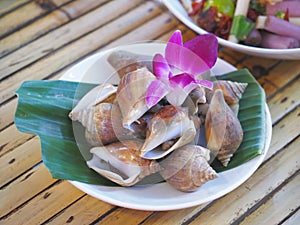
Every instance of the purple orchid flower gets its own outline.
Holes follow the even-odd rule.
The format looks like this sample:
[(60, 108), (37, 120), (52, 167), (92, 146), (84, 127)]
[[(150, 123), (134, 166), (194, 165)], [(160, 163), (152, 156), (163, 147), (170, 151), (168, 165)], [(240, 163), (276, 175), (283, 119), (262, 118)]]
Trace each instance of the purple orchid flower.
[(207, 71), (213, 67), (217, 59), (218, 49), (218, 43), (216, 37), (212, 34), (205, 34), (196, 37), (183, 44), (181, 32), (177, 29), (172, 35), (167, 44), (165, 51), (165, 57), (160, 54), (156, 54), (153, 59), (153, 71), (157, 79), (150, 84), (147, 90), (146, 97), (146, 102), (149, 108), (158, 103), (163, 97), (166, 97), (169, 103), (175, 106), (180, 106), (185, 100), (189, 93), (197, 87), (202, 86), (211, 89), (213, 85), (211, 81), (201, 79), (201, 74)]

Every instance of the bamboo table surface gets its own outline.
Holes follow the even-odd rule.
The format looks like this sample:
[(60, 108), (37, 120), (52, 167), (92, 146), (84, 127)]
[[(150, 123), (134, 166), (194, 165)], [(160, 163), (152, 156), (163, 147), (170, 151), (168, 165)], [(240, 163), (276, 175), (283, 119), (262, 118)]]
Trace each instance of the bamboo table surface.
[(272, 119), (273, 133), (270, 147), (264, 161), (255, 173), (245, 182), (233, 191), (218, 199), (199, 206), (171, 211), (145, 211), (123, 208), (95, 199), (76, 188), (67, 181), (52, 178), (42, 161), (40, 141), (37, 136), (19, 132), (14, 123), (14, 114), (17, 104), (17, 98), (14, 92), (25, 80), (54, 80), (58, 78), (79, 61), (96, 52), (116, 46), (140, 41), (155, 40), (166, 41), (176, 29), (181, 29), (185, 41), (197, 35), (178, 20), (158, 1), (128, 0), (80, 0), (76, 1), (64, 0), (1, 0), (0, 5), (0, 173), (0, 224), (134, 224), (278, 224), (300, 224), (300, 176), (299, 172), (300, 158), (300, 140), (299, 136), (300, 126), (300, 61), (288, 61), (254, 57), (239, 53), (223, 47), (219, 46), (219, 57), (239, 68), (248, 68), (265, 90)]

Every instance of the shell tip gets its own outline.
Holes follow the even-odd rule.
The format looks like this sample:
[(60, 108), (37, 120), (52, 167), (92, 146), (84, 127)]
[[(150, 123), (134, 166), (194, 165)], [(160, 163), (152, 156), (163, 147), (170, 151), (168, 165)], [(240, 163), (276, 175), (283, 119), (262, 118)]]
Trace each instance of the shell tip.
[(233, 155), (234, 154), (226, 154), (218, 152), (220, 153), (217, 155), (217, 157), (218, 159), (224, 167), (227, 167)]
[(228, 159), (224, 159), (220, 160), (222, 165), (225, 167), (227, 167), (230, 161), (230, 158), (226, 158)]
[(71, 120), (73, 120), (73, 111), (71, 111), (68, 115)]

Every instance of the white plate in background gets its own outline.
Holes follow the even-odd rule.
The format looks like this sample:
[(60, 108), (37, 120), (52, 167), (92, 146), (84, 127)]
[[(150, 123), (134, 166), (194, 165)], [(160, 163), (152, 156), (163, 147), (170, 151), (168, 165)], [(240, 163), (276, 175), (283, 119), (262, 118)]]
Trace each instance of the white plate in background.
[[(232, 49), (243, 53), (260, 57), (273, 58), (279, 59), (300, 60), (300, 48), (288, 49), (271, 49), (254, 47), (241, 44), (234, 43), (224, 39), (217, 37), (219, 44)], [(181, 21), (187, 26), (191, 29), (199, 34), (204, 34), (208, 32), (206, 31), (194, 23), (178, 0), (161, 0), (170, 11)]]

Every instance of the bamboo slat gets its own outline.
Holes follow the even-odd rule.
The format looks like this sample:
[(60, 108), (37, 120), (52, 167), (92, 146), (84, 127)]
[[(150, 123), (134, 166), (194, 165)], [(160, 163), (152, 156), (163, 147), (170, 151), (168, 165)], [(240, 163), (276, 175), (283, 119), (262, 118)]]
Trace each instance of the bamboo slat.
[(14, 10), (15, 8), (20, 7), (25, 4), (31, 1), (32, 0), (4, 0), (0, 1), (0, 16), (4, 16), (3, 15), (8, 13)]
[(269, 97), (270, 97), (278, 90), (278, 86), (276, 85), (271, 82), (270, 81), (270, 80), (265, 77), (262, 77), (258, 79), (258, 81), (261, 85), (265, 91), (266, 95)]
[(152, 212), (150, 211), (144, 211), (140, 210), (138, 211), (130, 209), (124, 208), (118, 208), (102, 220), (100, 222), (105, 225), (105, 224), (109, 225), (114, 224), (119, 224), (126, 225), (137, 224), (142, 221), (150, 215), (151, 215)]
[(59, 224), (72, 223), (84, 225), (82, 224), (90, 224), (95, 221), (100, 217), (104, 215), (109, 211), (117, 207), (109, 204), (87, 195), (85, 195), (70, 206), (57, 215), (56, 215), (47, 222), (47, 224), (54, 224), (52, 225)]
[[(270, 68), (267, 75), (260, 78), (258, 78), (259, 83), (261, 83), (266, 93), (269, 98), (273, 96), (279, 88), (281, 88), (290, 83), (293, 82), (300, 73), (300, 68), (299, 63), (296, 62), (298, 61), (280, 61), (280, 63), (276, 63), (275, 67)], [(290, 67), (294, 68), (291, 71)]]
[[(58, 51), (48, 56), (43, 58), (36, 63), (27, 67), (14, 76), (9, 77), (0, 83), (0, 102), (2, 102), (14, 96), (13, 93), (20, 85), (25, 76), (28, 80), (41, 79), (45, 79), (53, 73), (65, 67), (69, 64), (88, 54), (95, 49), (99, 48), (109, 43), (114, 39), (118, 38), (139, 26), (155, 16), (161, 12), (158, 10), (148, 11), (148, 8), (143, 5), (124, 15), (119, 17), (115, 20), (106, 26), (104, 26), (93, 32), (88, 34), (80, 39), (64, 47), (62, 51)], [(152, 7), (154, 3), (149, 2), (147, 6)], [(51, 67), (45, 67), (45, 65), (51, 65)], [(162, 19), (166, 15), (161, 15)]]
[[(142, 42), (149, 42), (147, 41), (152, 40), (156, 37), (155, 36), (164, 34), (164, 33), (173, 28), (178, 24), (178, 21), (173, 19), (168, 16), (163, 15), (152, 19), (152, 20), (143, 24), (143, 25), (121, 37), (115, 41), (110, 42), (109, 44), (104, 47), (101, 51), (107, 49), (115, 47), (121, 45), (133, 43), (138, 40)], [(156, 25), (159, 24), (160, 26)]]
[[(261, 77), (268, 75), (273, 68), (279, 63), (279, 60), (276, 60), (268, 58), (253, 57), (249, 57), (244, 60), (243, 59), (242, 63), (244, 67), (249, 69), (252, 73), (255, 78), (258, 79)], [(264, 65), (263, 67), (260, 65)]]
[[(14, 113), (16, 110), (18, 102), (18, 100), (14, 94), (13, 96), (14, 98), (7, 102), (1, 105), (0, 103), (0, 116), (1, 114), (0, 121), (0, 131), (10, 127), (8, 126), (11, 125), (14, 121)], [(65, 68), (61, 70), (54, 76), (48, 79), (58, 79), (69, 69), (73, 66), (71, 62), (71, 64)], [(18, 133), (17, 136), (19, 135)]]
[(218, 57), (226, 61), (232, 65), (236, 67), (237, 62), (238, 61), (230, 56), (231, 55), (225, 54), (227, 53), (223, 51), (225, 51), (223, 47), (219, 46), (219, 48)]
[[(48, 1), (40, 0), (36, 0), (36, 2), (42, 6), (40, 7), (51, 8), (51, 4), (54, 8), (54, 6), (59, 7), (72, 1), (73, 0), (52, 0)], [(93, 1), (91, 0), (86, 0), (89, 1)]]
[(15, 225), (19, 224), (22, 225), (29, 224), (27, 225), (37, 224), (41, 224), (49, 218), (58, 213), (66, 207), (71, 203), (74, 202), (84, 194), (80, 190), (73, 187), (68, 181), (63, 181), (57, 184), (42, 192), (36, 196), (34, 198), (12, 214), (12, 215), (4, 219), (3, 223), (7, 225), (12, 224), (10, 225)]
[[(55, 80), (60, 79), (61, 76), (73, 66), (77, 63), (75, 62), (72, 63), (67, 66), (67, 67), (62, 70), (61, 70), (53, 76), (52, 76), (48, 79)], [(159, 41), (165, 41), (169, 39), (171, 35), (174, 31), (173, 29), (169, 31), (168, 32), (163, 34), (162, 36), (158, 36), (157, 39)], [(179, 29), (183, 31), (190, 31), (187, 27), (183, 25), (179, 25), (178, 29)], [(104, 50), (105, 47), (98, 49), (95, 53), (99, 52)], [(128, 42), (131, 41), (131, 42), (138, 41), (137, 38), (133, 40), (127, 40)], [(144, 29), (149, 29), (146, 27), (144, 27)], [(151, 8), (148, 10), (151, 11)], [(92, 54), (94, 54), (93, 52)]]
[(190, 224), (194, 225), (195, 224), (230, 224), (238, 219), (252, 207), (261, 201), (293, 174), (299, 170), (299, 160), (295, 157), (300, 147), (300, 137), (292, 143), (273, 157), (257, 170), (252, 177), (251, 177), (243, 184), (234, 191), (221, 198), (197, 217)]
[(92, 10), (97, 8), (104, 7), (104, 4), (111, 2), (108, 0), (99, 0), (97, 1), (89, 0), (87, 1), (74, 1), (70, 2), (70, 4), (64, 6), (60, 9), (63, 11), (67, 14), (69, 18), (74, 19)]
[(0, 180), (0, 187), (4, 185), (23, 173), (41, 161), (42, 158), (41, 153), (41, 149), (40, 142), (38, 137), (35, 137), (16, 148), (12, 151), (8, 153), (1, 157), (0, 166), (0, 171), (1, 175)]
[(235, 51), (231, 49), (225, 47), (219, 46), (219, 50), (220, 48), (219, 54), (221, 58), (226, 57), (227, 57), (230, 63), (234, 65), (235, 65), (239, 62), (245, 60), (243, 59), (248, 58), (246, 57), (248, 56), (243, 53)]
[(26, 45), (26, 44), (42, 35), (44, 33), (68, 21), (68, 18), (66, 14), (59, 10), (56, 10), (44, 17), (23, 28), (18, 30), (9, 36), (0, 40), (0, 57), (2, 57), (6, 55), (20, 47)]
[(22, 46), (23, 46), (31, 41), (36, 39), (42, 35), (78, 17), (100, 5), (108, 1), (109, 0), (93, 1), (75, 1), (55, 10), (49, 14), (35, 21), (31, 24), (23, 28), (18, 30), (12, 34), (10, 36), (0, 40), (0, 57)]
[[(6, 103), (2, 104), (0, 104), (0, 116), (1, 114), (0, 121), (0, 130), (1, 130), (7, 127), (11, 124), (13, 123), (14, 119), (14, 113), (16, 110), (17, 104), (17, 100), (15, 97), (15, 99)], [(12, 97), (13, 96), (14, 96), (14, 89)]]
[(210, 204), (208, 203), (195, 207), (192, 207), (184, 209), (179, 210), (169, 211), (157, 212), (147, 218), (142, 224), (145, 225), (158, 225), (162, 224), (167, 225), (179, 225), (183, 224), (194, 216), (197, 215), (198, 212), (202, 210)]
[(22, 27), (23, 26), (28, 24), (32, 22), (36, 19), (43, 15), (64, 4), (71, 0), (61, 0), (57, 1), (34, 1), (30, 2), (10, 13), (5, 15), (1, 18), (0, 31), (0, 36), (3, 36), (8, 34)]
[(21, 132), (18, 131), (15, 125), (12, 125), (3, 131), (1, 131), (0, 140), (1, 145), (0, 156), (1, 157), (8, 152), (13, 150), (13, 148), (15, 148), (27, 141), (31, 138), (33, 137), (33, 135)]
[(0, 205), (1, 205), (0, 210), (0, 218), (6, 218), (11, 216), (14, 217), (14, 210), (19, 208), (22, 205), (28, 201), (33, 198), (39, 193), (50, 185), (52, 185), (56, 180), (52, 178), (50, 174), (44, 165), (42, 164), (36, 167), (35, 167), (6, 186), (0, 190), (0, 200), (1, 198)]
[[(72, 66), (76, 65), (77, 62), (76, 61), (72, 63), (68, 65), (68, 66), (56, 73), (55, 74), (55, 75), (48, 78), (51, 80), (55, 80), (60, 79), (60, 77), (64, 75)], [(157, 37), (157, 40), (162, 41), (166, 41), (174, 31), (175, 28), (174, 28), (166, 33), (165, 33), (161, 36)], [(90, 54), (92, 55), (102, 51), (107, 47), (103, 47), (92, 53)], [(178, 28), (183, 30), (188, 29), (185, 26), (179, 25)], [(138, 41), (136, 37), (134, 40), (127, 40), (133, 42)], [(116, 39), (116, 43), (114, 44), (121, 45), (121, 43), (117, 43), (119, 39)], [(0, 114), (1, 112), (1, 105), (0, 107)], [(125, 34), (123, 37), (126, 36)]]
[(284, 221), (283, 220), (282, 225), (294, 225), (298, 223), (299, 223), (300, 219), (300, 212), (299, 207), (298, 209), (295, 214), (294, 214), (288, 218)]
[(277, 192), (266, 202), (262, 205), (243, 221), (242, 221), (241, 225), (262, 224), (280, 224), (281, 221), (285, 219), (286, 215), (288, 215), (294, 211), (299, 207), (300, 201), (300, 190), (299, 192), (300, 184), (300, 176), (299, 174), (290, 181), (282, 188)]
[(269, 150), (267, 154), (268, 158), (269, 157), (274, 154), (279, 150), (283, 148), (287, 143), (289, 143), (295, 139), (299, 134), (300, 121), (299, 117), (300, 113), (300, 107), (298, 106), (295, 110), (285, 117), (273, 127), (272, 141), (271, 142)]
[[(1, 73), (0, 80), (35, 61), (44, 56), (50, 51), (54, 51), (59, 48), (87, 33), (88, 33), (101, 26), (102, 26), (109, 21), (118, 17), (123, 13), (131, 9), (141, 3), (141, 0), (134, 0), (129, 2), (124, 0), (120, 0), (116, 1), (113, 1), (108, 4), (89, 13), (79, 18), (78, 19), (63, 26), (29, 44), (19, 49), (12, 54), (8, 55), (2, 59), (4, 61), (0, 65), (0, 71)], [(120, 8), (120, 4), (124, 5), (124, 7)], [(117, 6), (120, 9), (116, 10)]]
[(300, 97), (299, 99), (300, 93), (300, 88), (299, 90), (300, 82), (300, 75), (298, 80), (296, 80), (286, 87), (279, 93), (270, 99), (269, 99), (268, 103), (271, 113), (271, 115), (273, 123), (275, 123), (280, 120), (283, 116), (287, 114), (292, 110), (299, 105), (300, 105)]
[(4, 36), (3, 35), (13, 31), (14, 30), (15, 30), (23, 24), (30, 21), (37, 17), (42, 15), (46, 11), (33, 2), (30, 3), (25, 5), (19, 9), (8, 14), (1, 18), (0, 31), (0, 36)]
[(272, 83), (278, 87), (282, 87), (284, 85), (282, 84), (287, 84), (293, 81), (296, 77), (296, 76), (300, 74), (300, 66), (299, 61), (295, 60), (290, 60), (292, 61), (282, 61), (278, 64), (276, 65), (276, 69), (274, 68), (269, 72), (270, 76), (267, 76), (266, 79), (267, 79)]

